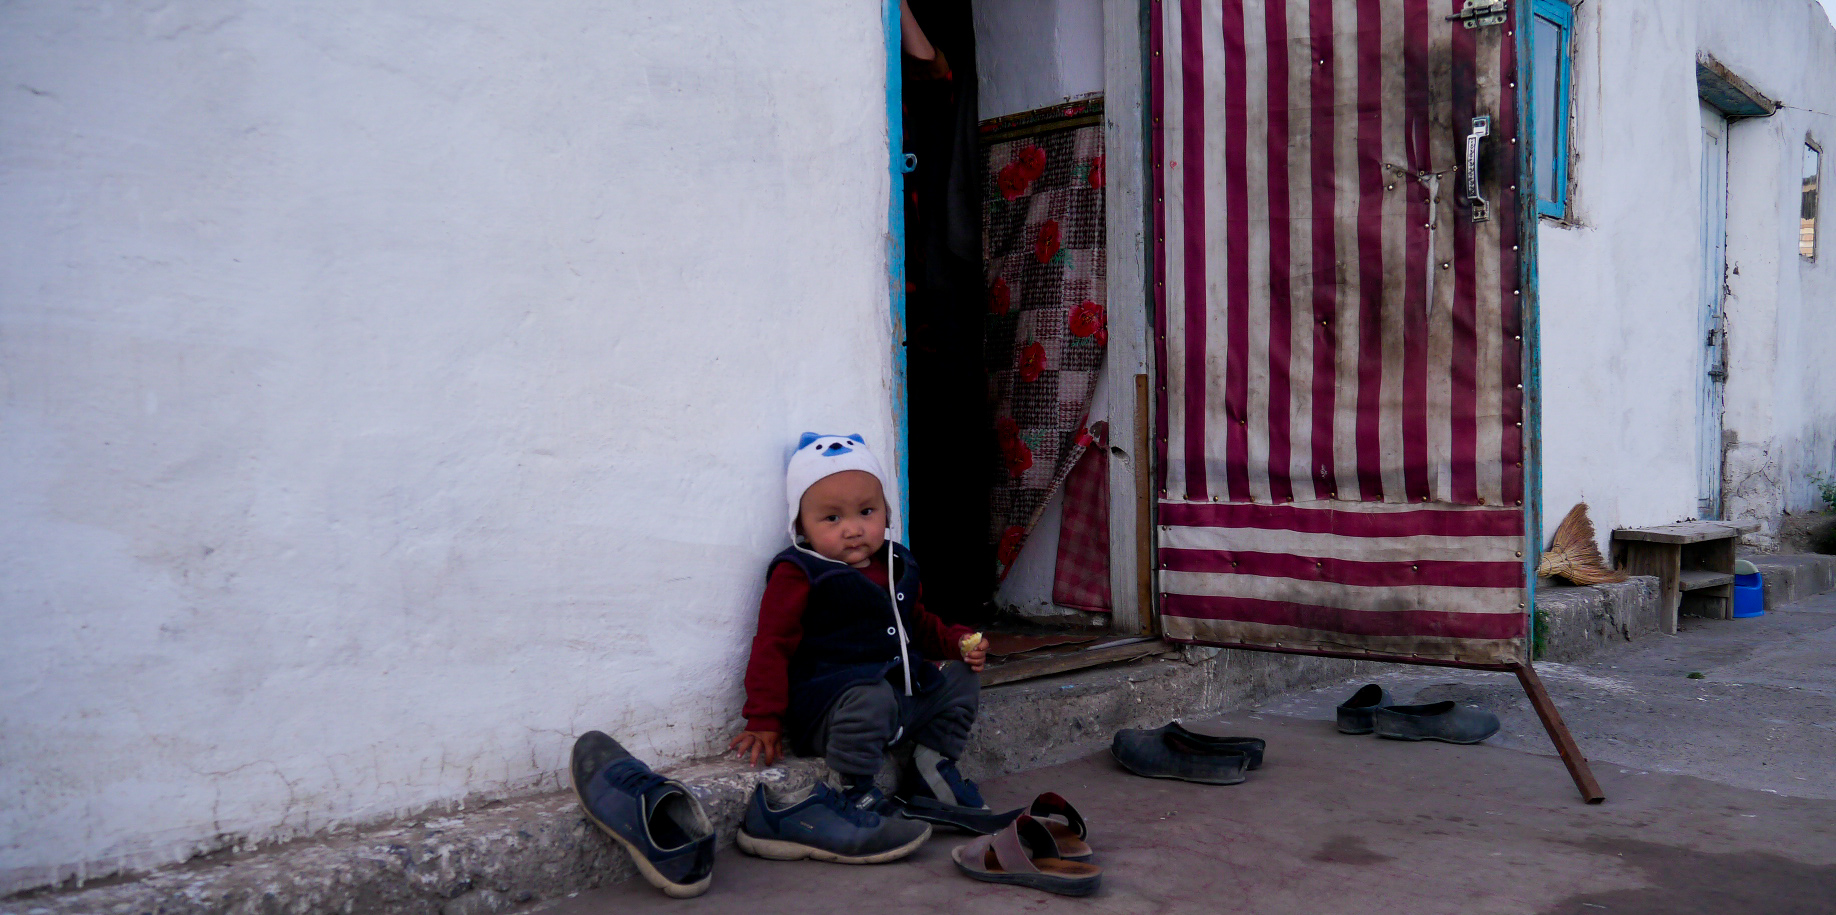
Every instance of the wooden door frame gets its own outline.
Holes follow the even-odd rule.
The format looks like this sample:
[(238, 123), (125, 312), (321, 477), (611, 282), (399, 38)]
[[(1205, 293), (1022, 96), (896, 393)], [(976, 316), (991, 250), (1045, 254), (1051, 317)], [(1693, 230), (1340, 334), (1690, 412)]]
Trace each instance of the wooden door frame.
[[(1109, 493), (1110, 584), (1114, 628), (1118, 635), (1158, 636), (1159, 628), (1154, 599), (1150, 428), (1149, 304), (1147, 230), (1147, 0), (1104, 0), (1104, 132), (1108, 339), (1103, 378), (1110, 429), (1108, 472)], [(891, 413), (897, 441), (894, 445), (900, 524), (910, 512), (905, 317), (901, 31), (899, 0), (882, 0), (885, 41), (889, 191), (887, 269), (891, 318)]]
[(1151, 298), (1149, 290), (1147, 132), (1148, 106), (1146, 0), (1104, 0), (1104, 135), (1108, 321), (1109, 337), (1103, 372), (1109, 424), (1109, 495), (1110, 585), (1114, 627), (1118, 634), (1159, 635), (1154, 596), (1151, 480), (1150, 372), (1147, 340)]
[[(1703, 520), (1719, 520), (1725, 511), (1724, 381), (1713, 376), (1717, 367), (1712, 361), (1718, 353), (1724, 380), (1727, 367), (1725, 328), (1728, 249), (1729, 184), (1731, 119), (1706, 100), (1697, 107), (1704, 120), (1701, 126), (1702, 144), (1699, 199), (1704, 205), (1700, 238), (1703, 261), (1696, 314), (1698, 340), (1695, 385), (1696, 390), (1697, 514)], [(1710, 186), (1711, 168), (1719, 175), (1718, 186)], [(1719, 130), (1714, 130), (1709, 118), (1719, 121)], [(1717, 335), (1722, 336), (1718, 343), (1707, 342)]]

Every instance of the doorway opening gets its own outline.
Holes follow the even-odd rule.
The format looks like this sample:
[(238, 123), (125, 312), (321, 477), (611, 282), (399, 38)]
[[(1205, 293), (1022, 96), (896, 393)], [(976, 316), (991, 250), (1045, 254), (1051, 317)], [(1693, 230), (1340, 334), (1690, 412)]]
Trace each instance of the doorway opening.
[[(900, 105), (904, 160), (905, 391), (909, 493), (908, 536), (923, 571), (926, 607), (943, 618), (988, 632), (992, 660), (983, 682), (1000, 682), (1160, 652), (1143, 573), (1148, 567), (1145, 501), (1145, 364), (1142, 341), (1147, 307), (1140, 246), (1142, 89), (1138, 3), (1127, 0), (904, 0), (899, 9)], [(1109, 242), (1132, 225), (1132, 250), (1116, 251)]]

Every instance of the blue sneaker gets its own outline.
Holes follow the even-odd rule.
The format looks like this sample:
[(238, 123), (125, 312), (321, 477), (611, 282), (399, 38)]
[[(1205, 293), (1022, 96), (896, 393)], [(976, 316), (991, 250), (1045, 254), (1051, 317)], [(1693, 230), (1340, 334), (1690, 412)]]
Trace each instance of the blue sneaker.
[(625, 848), (646, 880), (673, 898), (688, 898), (700, 895), (710, 887), (716, 835), (702, 807), (683, 784), (657, 774), (603, 732), (589, 731), (578, 739), (573, 747), (571, 773), (576, 793), (588, 818)]
[(877, 790), (863, 793), (858, 805), (848, 803), (847, 798), (820, 781), (806, 790), (780, 795), (761, 784), (755, 789), (736, 839), (738, 846), (751, 855), (774, 860), (812, 859), (845, 864), (873, 864), (893, 861), (910, 855), (930, 837), (931, 826), (901, 816), (879, 814), (871, 808), (884, 800)]
[(893, 816), (899, 812), (902, 805), (897, 801), (888, 797), (870, 780), (862, 784), (844, 787), (840, 793), (845, 804), (856, 809), (872, 811), (883, 816)]
[(905, 780), (902, 815), (974, 834), (991, 835), (1004, 829), (1024, 811), (1018, 808), (1003, 812), (994, 812), (985, 803), (975, 783), (961, 775), (954, 761), (927, 747), (920, 745), (915, 748)]
[(954, 761), (923, 745), (914, 748), (912, 766), (917, 779), (912, 780), (912, 792), (915, 797), (926, 797), (945, 805), (981, 810), (988, 809), (974, 782), (961, 775)]

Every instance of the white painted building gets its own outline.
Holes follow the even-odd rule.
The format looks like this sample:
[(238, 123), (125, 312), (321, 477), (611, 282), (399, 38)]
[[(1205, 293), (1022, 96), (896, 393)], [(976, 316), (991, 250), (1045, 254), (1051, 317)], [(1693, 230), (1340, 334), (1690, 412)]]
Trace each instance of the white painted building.
[[(1615, 527), (1649, 525), (1699, 517), (1707, 482), (1720, 484), (1723, 518), (1761, 523), (1757, 541), (1773, 540), (1781, 512), (1821, 509), (1810, 474), (1836, 475), (1836, 262), (1824, 223), (1814, 258), (1798, 253), (1805, 144), (1828, 150), (1836, 132), (1836, 30), (1814, 0), (1677, 3), (1598, 1), (1574, 7), (1570, 205), (1566, 218), (1542, 220), (1539, 235), (1545, 517), (1556, 518), (1584, 499), (1603, 538)], [(1720, 421), (1723, 441), (1699, 447), (1705, 428), (1712, 443), (1716, 418), (1700, 397), (1707, 366), (1704, 289), (1713, 289), (1712, 238), (1725, 239), (1726, 378)], [(1780, 106), (1769, 116), (1728, 120), (1700, 100), (1696, 60), (1709, 55)], [(1725, 232), (1715, 232), (1712, 200), (1725, 196)], [(1725, 179), (1715, 180), (1715, 156), (1726, 156)], [(1713, 190), (1703, 194), (1705, 161)], [(1705, 130), (1722, 136), (1705, 148)]]
[[(737, 728), (740, 682), (765, 560), (783, 544), (782, 462), (801, 430), (857, 431), (885, 443), (895, 434), (884, 18), (878, 4), (835, 0), (522, 4), (204, 2), (176, 6), (134, 0), (105, 6), (17, 2), (0, 17), (0, 624), (0, 892), (461, 803), (560, 788), (571, 736), (599, 727), (658, 764), (716, 752)], [(1782, 107), (1727, 127), (1726, 515), (1769, 523), (1816, 500), (1806, 474), (1836, 470), (1836, 271), (1827, 237), (1813, 259), (1798, 256), (1801, 150), (1836, 137), (1836, 33), (1812, 0), (1592, 0), (1574, 12), (1572, 200), (1540, 233), (1546, 513), (1587, 498), (1601, 531), (1697, 515), (1703, 124), (1694, 67), (1705, 51)], [(1105, 89), (1114, 144), (1139, 143), (1140, 38), (1134, 0), (980, 1), (982, 65), (985, 117)], [(1111, 162), (1111, 212), (1143, 200), (1139, 160)], [(1146, 319), (1113, 305), (1118, 339)]]

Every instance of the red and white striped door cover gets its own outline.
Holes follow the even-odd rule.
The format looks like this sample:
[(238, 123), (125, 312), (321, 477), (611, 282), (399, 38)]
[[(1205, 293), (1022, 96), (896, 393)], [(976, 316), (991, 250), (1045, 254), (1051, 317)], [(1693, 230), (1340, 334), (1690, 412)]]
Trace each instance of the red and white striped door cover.
[[(1163, 630), (1172, 640), (1496, 665), (1522, 658), (1526, 622), (1523, 413), (1516, 90), (1516, 9), (1506, 24), (1470, 28), (1452, 19), (1463, 0), (1150, 0), (1155, 335), (1159, 569)], [(1492, 118), (1478, 162), (1490, 219), (1477, 222), (1467, 197), (1466, 140), (1480, 114)]]

